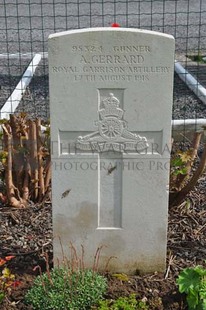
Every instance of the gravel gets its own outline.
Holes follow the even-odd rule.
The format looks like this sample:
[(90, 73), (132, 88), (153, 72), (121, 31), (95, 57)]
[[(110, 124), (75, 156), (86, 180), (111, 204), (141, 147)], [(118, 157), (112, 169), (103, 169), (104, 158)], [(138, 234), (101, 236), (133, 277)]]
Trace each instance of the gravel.
[(206, 107), (202, 102), (187, 86), (179, 77), (176, 73), (174, 79), (174, 90), (173, 111), (173, 119), (188, 119), (205, 118), (206, 116)]
[(39, 260), (43, 259), (41, 254), (44, 252), (52, 253), (52, 221), (51, 204), (50, 203), (39, 206), (31, 204), (29, 208), (21, 209), (17, 209), (9, 207), (4, 206), (0, 207), (0, 233), (1, 237), (0, 242), (0, 257), (4, 257), (9, 255), (13, 255), (17, 258), (15, 261), (17, 265), (21, 264), (23, 270), (35, 266)]

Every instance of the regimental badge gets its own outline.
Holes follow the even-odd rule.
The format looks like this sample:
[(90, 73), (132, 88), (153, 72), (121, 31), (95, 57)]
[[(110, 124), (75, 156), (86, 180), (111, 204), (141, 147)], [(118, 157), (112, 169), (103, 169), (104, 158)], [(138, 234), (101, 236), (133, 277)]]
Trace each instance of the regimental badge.
[(98, 111), (99, 116), (99, 120), (95, 121), (95, 126), (97, 126), (98, 130), (90, 134), (83, 136), (77, 137), (76, 142), (76, 148), (86, 151), (92, 150), (94, 151), (96, 145), (97, 150), (106, 151), (111, 151), (111, 150), (119, 152), (130, 151), (142, 151), (148, 148), (148, 143), (146, 137), (142, 137), (135, 133), (130, 132), (127, 127), (127, 123), (124, 119), (124, 110), (120, 108), (120, 101), (115, 97), (113, 93), (109, 93), (107, 97), (101, 101), (100, 109)]

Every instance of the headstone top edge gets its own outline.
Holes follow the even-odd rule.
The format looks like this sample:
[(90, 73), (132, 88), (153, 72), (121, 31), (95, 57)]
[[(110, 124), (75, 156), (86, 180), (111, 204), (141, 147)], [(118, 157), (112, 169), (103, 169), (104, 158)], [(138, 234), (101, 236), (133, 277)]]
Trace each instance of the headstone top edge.
[(48, 39), (50, 40), (54, 38), (68, 36), (66, 35), (77, 34), (89, 33), (98, 32), (104, 32), (108, 31), (113, 32), (126, 32), (143, 34), (154, 35), (161, 37), (167, 38), (171, 40), (175, 40), (174, 36), (167, 34), (155, 31), (141, 29), (135, 28), (126, 28), (120, 27), (122, 28), (106, 27), (95, 27), (93, 28), (85, 28), (81, 29), (69, 30), (52, 34), (49, 35)]

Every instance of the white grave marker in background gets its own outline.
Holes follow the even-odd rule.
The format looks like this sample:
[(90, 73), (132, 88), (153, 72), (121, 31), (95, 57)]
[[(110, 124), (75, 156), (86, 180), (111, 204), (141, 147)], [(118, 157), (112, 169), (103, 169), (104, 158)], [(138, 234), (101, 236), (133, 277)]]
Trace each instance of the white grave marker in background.
[(52, 154), (52, 193), (54, 241), (54, 258), (62, 258), (60, 242), (57, 237), (60, 237), (68, 258), (70, 241), (79, 251), (83, 245), (85, 252), (85, 266), (92, 267), (94, 255), (98, 247), (104, 245), (100, 261), (100, 269), (103, 269), (109, 258), (115, 256), (109, 264), (110, 270), (131, 273), (137, 270), (144, 272), (163, 270), (165, 266), (168, 202), (169, 152), (171, 125), (174, 54), (174, 40), (171, 36), (154, 32), (119, 28), (95, 28), (89, 29), (69, 31), (51, 35), (49, 39), (49, 58)]

